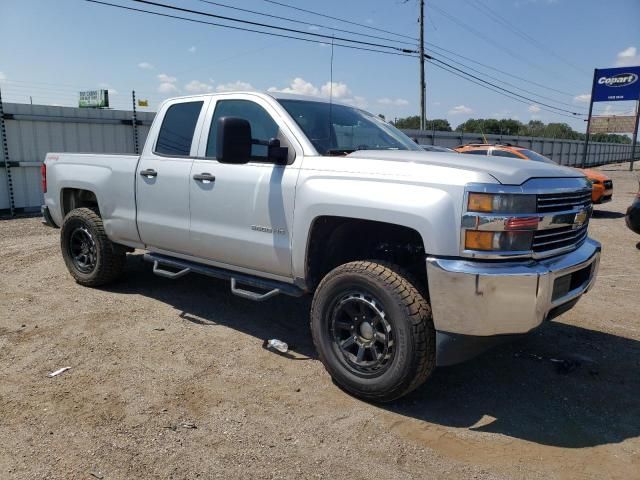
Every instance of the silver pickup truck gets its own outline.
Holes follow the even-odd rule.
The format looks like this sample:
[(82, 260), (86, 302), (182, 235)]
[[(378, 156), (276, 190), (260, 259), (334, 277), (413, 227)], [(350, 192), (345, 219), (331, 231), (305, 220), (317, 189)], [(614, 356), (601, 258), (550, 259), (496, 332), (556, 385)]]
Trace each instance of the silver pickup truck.
[(232, 293), (257, 302), (278, 294), (313, 295), (309, 324), (319, 357), (337, 384), (352, 394), (371, 401), (392, 401), (422, 384), (437, 365), (452, 364), (472, 356), (496, 341), (529, 332), (572, 307), (593, 284), (599, 264), (600, 245), (587, 236), (591, 210), (591, 187), (586, 178), (573, 169), (517, 159), (426, 152), (394, 127), (359, 109), (314, 98), (248, 92), (184, 97), (166, 101), (159, 110), (140, 156), (50, 153), (43, 164), (44, 222), (61, 228), (61, 251), (69, 271), (79, 284), (95, 287), (117, 279), (130, 251), (144, 249), (155, 273), (172, 280), (194, 272), (230, 280)]

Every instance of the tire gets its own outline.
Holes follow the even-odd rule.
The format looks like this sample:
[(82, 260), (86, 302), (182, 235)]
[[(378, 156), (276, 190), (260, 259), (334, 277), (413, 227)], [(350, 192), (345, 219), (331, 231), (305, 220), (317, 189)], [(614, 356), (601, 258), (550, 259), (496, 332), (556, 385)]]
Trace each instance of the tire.
[(87, 208), (77, 208), (68, 213), (64, 219), (61, 229), (61, 250), (66, 266), (76, 282), (84, 286), (95, 287), (107, 284), (113, 281), (122, 273), (126, 260), (126, 252), (124, 248), (110, 241), (105, 232), (101, 217), (94, 210)]
[(382, 262), (370, 261), (356, 261), (339, 266), (327, 274), (318, 287), (313, 298), (311, 312), (311, 330), (314, 343), (321, 361), (337, 385), (354, 396), (373, 402), (390, 402), (410, 392), (426, 381), (435, 367), (436, 354), (435, 333), (430, 308), (426, 300), (406, 278), (399, 267)]

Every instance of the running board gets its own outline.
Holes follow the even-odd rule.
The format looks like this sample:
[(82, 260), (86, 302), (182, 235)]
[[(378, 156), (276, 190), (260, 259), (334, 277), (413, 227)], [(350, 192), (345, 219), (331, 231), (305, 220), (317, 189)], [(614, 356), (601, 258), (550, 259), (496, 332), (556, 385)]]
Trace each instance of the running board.
[[(220, 268), (154, 253), (148, 253), (144, 255), (144, 260), (153, 263), (153, 273), (159, 276), (170, 279), (177, 279), (189, 273), (196, 273), (220, 279), (231, 281), (231, 292), (236, 296), (255, 301), (263, 301), (282, 293), (291, 296), (298, 297), (304, 294), (303, 290), (293, 285), (277, 281), (232, 271)], [(256, 292), (239, 287), (241, 285), (267, 290), (265, 292)], [(167, 267), (178, 271), (172, 271), (161, 268)]]

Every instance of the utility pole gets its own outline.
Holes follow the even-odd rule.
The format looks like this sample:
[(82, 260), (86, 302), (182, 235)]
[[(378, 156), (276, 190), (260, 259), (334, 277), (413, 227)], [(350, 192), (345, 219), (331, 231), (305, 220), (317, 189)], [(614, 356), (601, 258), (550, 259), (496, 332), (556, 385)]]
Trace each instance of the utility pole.
[(419, 38), (420, 43), (419, 46), (420, 74), (420, 129), (424, 131), (426, 126), (425, 97), (425, 74), (424, 65), (425, 61), (424, 48), (424, 0), (420, 0), (420, 8), (419, 29), (420, 27)]

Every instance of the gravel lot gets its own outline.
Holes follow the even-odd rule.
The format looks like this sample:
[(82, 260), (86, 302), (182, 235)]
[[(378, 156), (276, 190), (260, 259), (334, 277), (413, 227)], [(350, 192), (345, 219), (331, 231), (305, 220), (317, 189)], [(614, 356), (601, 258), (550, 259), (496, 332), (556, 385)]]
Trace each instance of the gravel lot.
[[(521, 341), (494, 350), (465, 364), (439, 369), (427, 384), (396, 404), (381, 407), (360, 402), (335, 387), (314, 354), (308, 329), (309, 301), (280, 297), (259, 305), (230, 295), (228, 283), (191, 275), (175, 281), (155, 277), (138, 252), (130, 255), (126, 278), (107, 289), (87, 289), (74, 284), (59, 254), (58, 230), (48, 229), (36, 218), (0, 221), (0, 479), (260, 478), (535, 478), (638, 478), (640, 470), (640, 251), (635, 247), (640, 238), (625, 228), (623, 214), (638, 188), (638, 176), (622, 165), (602, 167), (615, 181), (614, 201), (597, 208), (590, 232), (605, 247), (597, 286), (571, 311)], [(294, 346), (288, 358), (262, 349), (263, 339), (276, 337)], [(67, 365), (71, 370), (49, 379), (47, 373)]]

